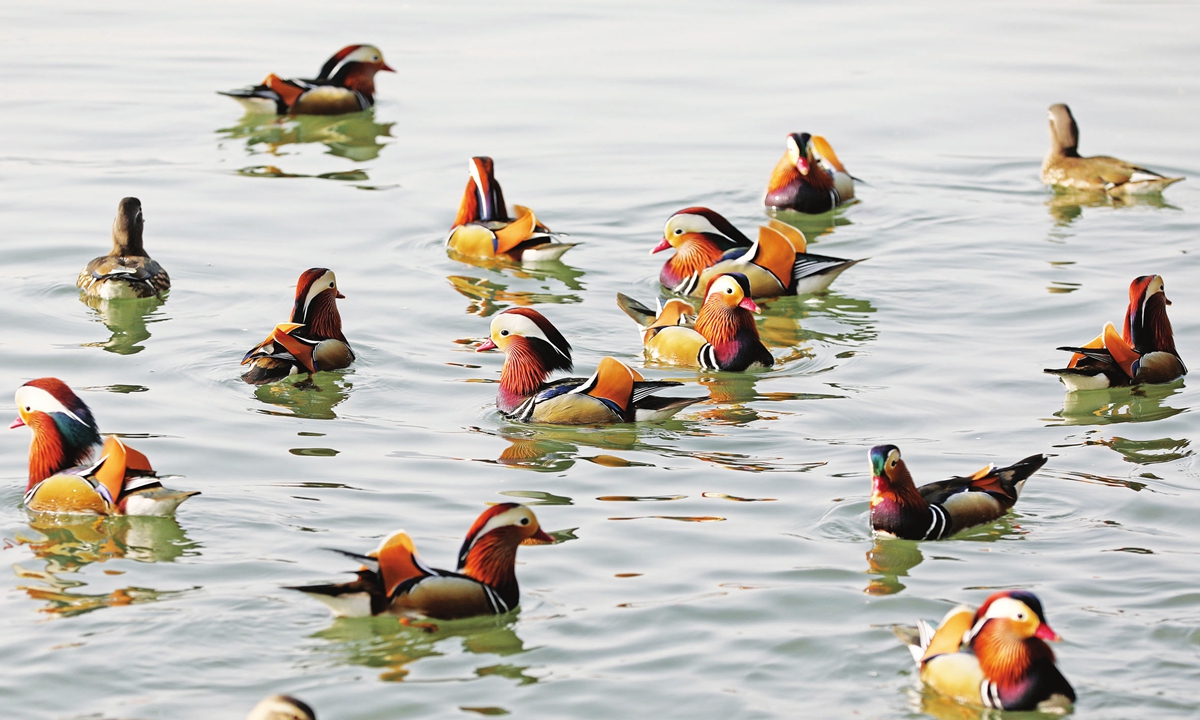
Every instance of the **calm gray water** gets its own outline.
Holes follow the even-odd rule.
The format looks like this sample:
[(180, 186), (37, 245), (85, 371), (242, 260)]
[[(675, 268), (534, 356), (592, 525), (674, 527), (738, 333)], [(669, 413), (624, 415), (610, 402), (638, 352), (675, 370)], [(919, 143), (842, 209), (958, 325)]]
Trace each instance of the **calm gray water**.
[[(7, 2), (0, 10), (0, 210), (8, 299), (0, 307), (0, 397), (34, 376), (57, 375), (81, 392), (105, 431), (126, 434), (178, 488), (202, 490), (172, 521), (32, 522), (21, 507), (29, 431), (10, 431), (0, 444), (0, 558), (15, 571), (0, 575), (0, 704), (12, 718), (237, 719), (269, 691), (300, 695), (326, 720), (469, 717), (507, 713), (525, 718), (790, 717), (921, 717), (909, 655), (886, 627), (980, 601), (994, 588), (1033, 588), (1060, 635), (1059, 664), (1080, 693), (1076, 718), (1195, 718), (1200, 702), (1197, 467), (1191, 381), (1070, 401), (1042, 369), (1065, 361), (1054, 346), (1085, 341), (1121, 314), (1134, 275), (1164, 274), (1181, 355), (1200, 365), (1200, 133), (1196, 4), (1156, 3), (744, 3), (142, 3), (118, 2)], [(673, 210), (704, 203), (753, 232), (764, 182), (792, 130), (825, 134), (862, 185), (859, 204), (804, 225), (818, 253), (871, 259), (842, 275), (828, 297), (772, 300), (760, 321), (781, 363), (773, 371), (700, 379), (713, 398), (664, 425), (604, 430), (525, 428), (501, 421), (491, 402), (502, 357), (469, 352), (499, 309), (532, 304), (551, 318), (573, 343), (580, 372), (608, 353), (641, 364), (635, 326), (613, 303), (617, 291), (652, 300), (662, 256), (647, 255)], [(388, 621), (334, 621), (321, 605), (279, 586), (334, 579), (353, 566), (322, 548), (371, 549), (383, 535), (405, 527), (430, 563), (445, 567), (485, 502), (531, 502), (545, 527), (576, 539), (520, 551), (523, 609), (513, 617), (444, 625), (432, 635)], [(920, 483), (1045, 451), (1054, 454), (1009, 518), (949, 542), (874, 542), (867, 528), (870, 445), (898, 443)], [(319, 378), (320, 392), (241, 384), (237, 361), (287, 314), (298, 273), (316, 265), (337, 270), (345, 329), (360, 357), (350, 371)], [(507, 197), (583, 244), (547, 271), (475, 267), (449, 260), (442, 248), (473, 154), (492, 155)], [(378, 106), (364, 117), (257, 123), (216, 92), (277, 74), (311, 76), (331, 53), (349, 42), (375, 42), (398, 73), (378, 76)], [(1116, 207), (1057, 200), (1037, 182), (1049, 103), (1070, 102), (1081, 125), (1081, 147), (1190, 177), (1155, 203)], [(165, 305), (99, 313), (78, 300), (74, 275), (103, 250), (119, 197), (143, 199), (148, 250), (170, 271), (175, 287)], [(697, 382), (689, 371), (648, 368), (647, 376)], [(973, 716), (926, 699), (939, 718)]]

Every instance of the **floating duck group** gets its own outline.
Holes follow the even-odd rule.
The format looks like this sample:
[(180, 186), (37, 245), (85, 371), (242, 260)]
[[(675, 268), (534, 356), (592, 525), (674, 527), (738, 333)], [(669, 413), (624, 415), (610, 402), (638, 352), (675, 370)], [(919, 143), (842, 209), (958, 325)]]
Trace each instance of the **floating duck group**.
[[(824, 137), (796, 132), (785, 136), (786, 151), (769, 176), (762, 204), (772, 214), (752, 240), (714, 209), (692, 206), (671, 214), (652, 253), (674, 250), (658, 275), (667, 298), (654, 309), (620, 292), (617, 305), (637, 323), (645, 359), (653, 363), (716, 373), (769, 369), (777, 362), (760, 338), (755, 320), (761, 299), (825, 292), (839, 275), (862, 261), (810, 254), (803, 233), (779, 219), (786, 212), (825, 213), (855, 200), (855, 181)], [(518, 546), (555, 543), (529, 507), (505, 502), (489, 507), (471, 524), (451, 572), (426, 565), (403, 530), (389, 535), (372, 552), (337, 551), (361, 566), (349, 582), (290, 587), (324, 603), (339, 617), (390, 615), (443, 621), (509, 613), (521, 602), (514, 564)], [(1058, 640), (1037, 597), (1025, 590), (1006, 590), (989, 596), (977, 610), (956, 606), (935, 629), (923, 620), (915, 630), (896, 628), (913, 653), (923, 685), (961, 703), (1006, 710), (1025, 710), (1076, 701), (1074, 689), (1058, 669), (1046, 641)], [(16, 389), (17, 426), (32, 430), (25, 507), (35, 513), (168, 516), (197, 492), (164, 488), (147, 457), (114, 435), (102, 438), (92, 411), (64, 381), (41, 377)], [(660, 394), (684, 383), (649, 379), (618, 357), (603, 357), (589, 377), (552, 377), (573, 371), (572, 345), (548, 317), (528, 306), (497, 313), (477, 351), (498, 350), (504, 354), (495, 407), (509, 421), (532, 424), (591, 425), (666, 421), (704, 398)], [(990, 465), (972, 474), (917, 486), (895, 445), (880, 445), (868, 451), (872, 479), (868, 522), (876, 535), (914, 541), (937, 541), (1005, 516), (1018, 500), (1028, 479), (1048, 461), (1039, 453), (999, 469)], [(1173, 381), (1186, 374), (1166, 311), (1168, 303), (1162, 276), (1146, 275), (1133, 279), (1121, 332), (1110, 322), (1093, 341), (1058, 348), (1073, 354), (1066, 367), (1044, 371), (1060, 378), (1069, 392)], [(301, 389), (319, 373), (349, 367), (357, 358), (342, 328), (337, 301), (343, 298), (333, 269), (311, 268), (300, 273), (289, 317), (242, 357), (243, 381), (259, 386), (302, 374)], [(535, 263), (558, 260), (577, 243), (564, 242), (523, 205), (508, 209), (490, 157), (472, 157), (464, 192), (445, 243), (449, 256), (467, 262)], [(256, 114), (336, 114), (361, 111), (373, 105), (375, 73), (392, 70), (374, 45), (349, 45), (330, 57), (313, 80), (283, 79), (271, 73), (261, 84), (225, 93)], [(145, 252), (143, 209), (138, 198), (122, 198), (112, 229), (112, 251), (87, 263), (76, 283), (86, 296), (116, 303), (166, 295), (172, 286), (167, 272)], [(1080, 157), (1077, 125), (1067, 105), (1050, 106), (1051, 147), (1040, 171), (1045, 185), (1123, 196), (1156, 193), (1181, 180), (1109, 157)], [(251, 713), (250, 718), (315, 718), (312, 708), (293, 698), (272, 695)]]

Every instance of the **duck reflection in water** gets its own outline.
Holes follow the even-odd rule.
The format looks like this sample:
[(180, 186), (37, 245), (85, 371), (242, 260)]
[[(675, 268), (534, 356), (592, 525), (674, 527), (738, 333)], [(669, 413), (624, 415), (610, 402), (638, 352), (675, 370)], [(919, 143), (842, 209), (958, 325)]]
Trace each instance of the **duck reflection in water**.
[(254, 392), (255, 398), (263, 403), (284, 409), (285, 411), (261, 409), (257, 412), (265, 414), (304, 418), (329, 420), (338, 418), (333, 409), (346, 400), (353, 385), (345, 378), (352, 370), (318, 372), (311, 381), (297, 376), (274, 383), (256, 386)]
[(1160, 195), (1113, 197), (1103, 191), (1069, 190), (1059, 190), (1054, 192), (1045, 204), (1057, 227), (1067, 227), (1083, 215), (1084, 208), (1111, 207), (1109, 208), (1145, 207), (1176, 210), (1181, 209), (1169, 203)]
[(104, 324), (112, 334), (109, 340), (102, 342), (83, 343), (83, 347), (99, 347), (108, 352), (124, 355), (131, 355), (142, 351), (144, 346), (140, 344), (152, 336), (147, 326), (152, 323), (164, 321), (168, 318), (157, 312), (166, 300), (157, 296), (141, 299), (126, 299), (106, 300), (81, 293), (80, 300), (94, 311), (96, 319)]
[(767, 215), (776, 219), (801, 231), (811, 243), (820, 237), (834, 234), (836, 228), (853, 224), (849, 218), (845, 217), (844, 210), (848, 205), (843, 205), (833, 211), (820, 214), (807, 214), (789, 210), (774, 210), (768, 209)]
[[(538, 304), (574, 304), (583, 302), (578, 294), (552, 292), (548, 284), (541, 284), (539, 290), (510, 290), (508, 285), (491, 279), (450, 274), (447, 279), (452, 287), (470, 301), (466, 309), (466, 313), (487, 317), (513, 306), (528, 307)], [(501, 266), (518, 279), (543, 283), (551, 279), (559, 281), (570, 291), (581, 291), (586, 288), (579, 280), (584, 273), (558, 261), (537, 263), (536, 267), (497, 260), (497, 275)]]
[(1070, 425), (1075, 426), (1104, 425), (1131, 422), (1147, 422), (1165, 419), (1183, 412), (1188, 408), (1175, 408), (1164, 404), (1168, 399), (1183, 392), (1185, 380), (1181, 378), (1170, 383), (1152, 384), (1065, 393), (1063, 400), (1063, 408), (1055, 413), (1049, 425)]
[(259, 114), (248, 114), (232, 127), (220, 129), (217, 133), (227, 139), (246, 139), (246, 149), (253, 155), (265, 154), (277, 157), (288, 153), (280, 151), (287, 146), (319, 143), (328, 147), (328, 154), (359, 162), (376, 159), (386, 143), (380, 142), (379, 138), (389, 138), (394, 123), (379, 123), (375, 121), (374, 108), (360, 112), (333, 116), (304, 115), (284, 116), (271, 116)]
[(423, 658), (447, 655), (447, 640), (461, 639), (461, 649), (474, 655), (489, 656), (473, 671), (476, 677), (495, 675), (512, 679), (523, 685), (537, 682), (537, 678), (526, 674), (530, 667), (496, 661), (527, 651), (514, 629), (517, 611), (506, 615), (430, 624), (421, 623), (403, 624), (394, 617), (352, 618), (338, 618), (330, 627), (311, 636), (328, 642), (321, 649), (337, 657), (341, 663), (379, 669), (381, 681), (403, 682), (411, 671), (410, 665)]
[(864, 590), (867, 595), (887, 595), (900, 593), (906, 587), (899, 579), (907, 576), (910, 570), (923, 562), (924, 558), (921, 552), (919, 542), (892, 538), (875, 538), (872, 548), (866, 554), (868, 565), (867, 573), (879, 576), (871, 579)]
[(21, 587), (31, 598), (47, 602), (42, 612), (64, 615), (76, 615), (104, 607), (150, 602), (174, 595), (179, 591), (158, 591), (150, 588), (126, 587), (100, 594), (83, 594), (72, 591), (85, 585), (83, 581), (66, 577), (91, 564), (123, 559), (145, 562), (171, 562), (182, 556), (197, 554), (198, 545), (189, 539), (174, 517), (125, 516), (94, 517), (90, 516), (38, 514), (30, 522), (31, 532), (18, 536), (17, 542), (28, 547), (45, 564), (40, 570), (16, 564), (14, 570), (22, 579), (38, 581), (42, 585)]

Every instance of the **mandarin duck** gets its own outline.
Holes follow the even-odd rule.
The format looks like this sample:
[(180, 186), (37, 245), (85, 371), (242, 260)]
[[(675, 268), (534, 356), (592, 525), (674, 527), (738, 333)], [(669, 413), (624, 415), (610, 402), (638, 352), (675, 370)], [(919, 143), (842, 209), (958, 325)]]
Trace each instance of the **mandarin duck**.
[(1184, 177), (1167, 177), (1156, 172), (1115, 158), (1104, 156), (1080, 157), (1077, 149), (1079, 137), (1078, 127), (1068, 106), (1060, 103), (1049, 107), (1050, 148), (1041, 166), (1041, 180), (1046, 185), (1083, 190), (1101, 191), (1116, 197), (1159, 193), (1172, 184), (1181, 181)]
[[(29, 458), (29, 480), (24, 498), (25, 507), (36, 512), (112, 515), (171, 516), (184, 500), (199, 493), (195, 491), (174, 491), (163, 487), (146, 457), (112, 435), (103, 440), (103, 444), (90, 408), (64, 383), (56, 378), (40, 378), (28, 382), (17, 390), (15, 397), (19, 415), (9, 428), (28, 426), (33, 432)], [(97, 461), (84, 465), (98, 455)]]
[(366, 555), (343, 551), (337, 551), (364, 564), (356, 580), (347, 583), (289, 587), (310, 595), (327, 605), (339, 617), (366, 617), (383, 614), (400, 615), (421, 615), (435, 619), (446, 620), (507, 613), (519, 606), (519, 589), (515, 571), (517, 546), (524, 544), (551, 544), (555, 541), (540, 528), (537, 518), (528, 507), (514, 503), (501, 503), (483, 512), (470, 528), (458, 555), (457, 570), (453, 572), (429, 567), (418, 557), (412, 539), (402, 530), (385, 539), (376, 550)]
[(272, 695), (259, 702), (246, 717), (245, 720), (316, 720), (315, 712), (309, 705), (298, 699), (287, 695)]
[(343, 333), (336, 300), (345, 296), (338, 291), (334, 272), (325, 268), (312, 268), (304, 272), (299, 278), (290, 322), (277, 325), (264, 341), (247, 352), (242, 361), (242, 365), (251, 364), (251, 368), (240, 377), (249, 384), (260, 385), (276, 381), (295, 373), (306, 372), (311, 377), (315, 372), (341, 369), (350, 365), (356, 357)]
[(1047, 623), (1041, 601), (1032, 593), (1020, 590), (995, 592), (975, 613), (968, 606), (958, 606), (950, 611), (936, 630), (923, 620), (918, 621), (918, 628), (896, 628), (895, 632), (907, 645), (918, 665), (921, 681), (928, 687), (959, 702), (1008, 711), (1065, 709), (1077, 699), (1074, 690), (1056, 666), (1054, 653), (1045, 642), (1061, 640)]
[(833, 149), (823, 137), (802, 133), (792, 133), (787, 136), (785, 153), (772, 172), (764, 196), (764, 205), (773, 210), (787, 210), (810, 214), (825, 213), (853, 199), (854, 178), (845, 170)]
[(603, 358), (591, 378), (564, 378), (547, 384), (546, 380), (554, 370), (570, 371), (573, 366), (570, 345), (558, 330), (539, 311), (517, 306), (496, 315), (490, 324), (490, 337), (477, 348), (477, 352), (498, 349), (505, 353), (497, 400), (498, 410), (507, 417), (524, 422), (563, 424), (596, 424), (666, 420), (701, 398), (655, 397), (654, 393), (683, 383), (668, 381), (647, 381), (636, 371), (612, 357)]
[(756, 298), (817, 293), (826, 290), (839, 274), (862, 260), (847, 260), (807, 253), (804, 235), (794, 228), (776, 220), (770, 220), (768, 225), (760, 227), (758, 241), (752, 242), (721, 215), (705, 207), (690, 207), (676, 213), (669, 218), (664, 228), (664, 237), (650, 254), (673, 248), (677, 251), (662, 267), (659, 281), (670, 291), (685, 295), (703, 296), (713, 278), (724, 273), (741, 273), (748, 278), (751, 289), (750, 296)]
[(350, 45), (341, 49), (326, 62), (315, 79), (284, 79), (270, 73), (260, 85), (219, 93), (233, 98), (242, 104), (249, 113), (285, 115), (289, 114), (333, 115), (357, 112), (372, 107), (374, 103), (374, 77), (378, 71), (395, 72), (386, 63), (379, 49), (370, 45)]
[(514, 204), (515, 220), (509, 217), (501, 188), (494, 176), (494, 163), (490, 157), (473, 157), (469, 162), (469, 176), (459, 209), (446, 243), (448, 249), (461, 255), (474, 258), (506, 257), (519, 262), (557, 261), (566, 251), (579, 243), (560, 243), (551, 231), (540, 223), (530, 208)]
[(140, 201), (133, 197), (125, 197), (120, 201), (117, 214), (112, 227), (113, 247), (109, 254), (95, 258), (86, 265), (77, 278), (77, 285), (88, 296), (105, 300), (160, 297), (170, 289), (170, 279), (165, 269), (146, 254), (143, 244), (144, 220)]
[(621, 293), (616, 294), (618, 305), (632, 318), (644, 327), (642, 339), (646, 355), (649, 359), (665, 363), (708, 370), (741, 371), (755, 365), (770, 367), (774, 362), (773, 356), (760, 340), (753, 314), (760, 310), (749, 295), (750, 285), (746, 276), (739, 273), (728, 273), (715, 277), (709, 285), (705, 300), (696, 318), (694, 327), (686, 326), (685, 319), (693, 311), (689, 304), (678, 298), (669, 299), (657, 315), (637, 301)]
[(898, 448), (892, 444), (872, 447), (869, 453), (873, 472), (870, 517), (873, 530), (877, 533), (909, 540), (934, 540), (947, 538), (965, 529), (998, 519), (1011, 509), (1017, 500), (1027, 478), (1046, 463), (1047, 457), (1041, 454), (1028, 457), (1010, 466), (997, 469), (991, 464), (968, 477), (957, 477), (916, 487)]
[(1057, 349), (1075, 353), (1067, 367), (1059, 369), (1044, 369), (1045, 373), (1057, 375), (1070, 392), (1128, 386), (1133, 384), (1170, 382), (1186, 374), (1187, 370), (1176, 348), (1171, 325), (1165, 309), (1170, 303), (1166, 296), (1163, 278), (1157, 274), (1135, 278), (1130, 285), (1128, 305), (1121, 334), (1108, 322), (1100, 336), (1080, 347), (1063, 346)]

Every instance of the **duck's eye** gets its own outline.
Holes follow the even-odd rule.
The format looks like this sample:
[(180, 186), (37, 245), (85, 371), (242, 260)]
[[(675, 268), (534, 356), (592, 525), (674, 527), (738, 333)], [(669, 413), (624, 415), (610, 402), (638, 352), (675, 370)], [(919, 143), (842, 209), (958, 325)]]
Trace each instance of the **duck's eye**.
[(329, 288), (334, 288), (335, 286), (334, 282), (330, 282), (329, 284)]
[(1026, 620), (1027, 616), (1024, 612), (1018, 612), (1015, 617), (1018, 621), (1022, 621)]
[(733, 294), (733, 289), (731, 288), (727, 288), (726, 291), (727, 294)]
[(26, 412), (31, 412), (32, 410), (31, 406), (27, 406), (24, 408)]
[(509, 331), (505, 329), (506, 330), (501, 330), (500, 333), (501, 336), (505, 336), (509, 335)]
[(375, 62), (379, 61), (379, 57), (377, 56), (373, 56), (372, 61), (376, 61)]
[(675, 235), (679, 235), (683, 234), (683, 229), (681, 228), (677, 228), (674, 232)]
[(518, 522), (523, 526), (528, 526), (530, 521), (529, 518), (520, 518), (522, 519)]

